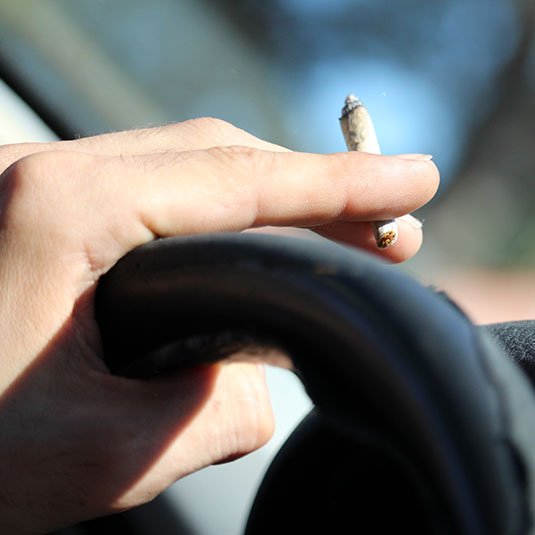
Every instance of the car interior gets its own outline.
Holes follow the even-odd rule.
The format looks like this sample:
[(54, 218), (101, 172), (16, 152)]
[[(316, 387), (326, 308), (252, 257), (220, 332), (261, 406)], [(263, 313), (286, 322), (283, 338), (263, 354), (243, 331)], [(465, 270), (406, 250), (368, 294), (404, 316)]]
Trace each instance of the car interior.
[(177, 0), (96, 2), (0, 0), (0, 144), (69, 139), (105, 132), (181, 121), (200, 116), (220, 117), (265, 139), (306, 152), (344, 152), (338, 117), (345, 94), (356, 90), (372, 111), (384, 153), (433, 152), (443, 178), (437, 198), (416, 215), (424, 221), (425, 241), (421, 252), (402, 266), (392, 266), (372, 255), (318, 237), (303, 229), (269, 229), (259, 232), (209, 234), (156, 240), (129, 253), (97, 283), (96, 311), (108, 367), (114, 374), (145, 379), (192, 366), (235, 358), (265, 361), (278, 430), (269, 444), (249, 457), (187, 476), (150, 503), (128, 511), (62, 528), (55, 535), (93, 535), (107, 529), (134, 535), (157, 534), (213, 535), (299, 533), (535, 534), (535, 256), (533, 206), (534, 41), (528, 20), (534, 9), (522, 3), (449, 0), (436, 4), (417, 0), (399, 2), (275, 0), (260, 4), (249, 0)]

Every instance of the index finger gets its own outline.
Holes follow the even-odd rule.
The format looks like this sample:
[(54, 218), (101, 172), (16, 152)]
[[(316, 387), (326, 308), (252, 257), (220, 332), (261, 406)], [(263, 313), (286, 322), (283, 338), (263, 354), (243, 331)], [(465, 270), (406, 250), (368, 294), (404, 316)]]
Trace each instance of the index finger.
[(169, 151), (156, 154), (113, 157), (66, 152), (45, 152), (32, 155), (18, 162), (2, 175), (5, 191), (16, 192), (4, 214), (4, 226), (29, 226), (33, 239), (51, 244), (50, 236), (60, 236), (61, 253), (81, 254), (95, 273), (101, 274), (131, 249), (155, 237), (212, 232), (237, 231), (268, 225), (314, 227), (337, 221), (353, 222), (392, 218), (411, 212), (428, 201), (438, 188), (438, 171), (432, 162), (354, 152), (327, 155), (259, 150), (240, 146), (190, 151)]
[(106, 186), (98, 188), (104, 198), (94, 203), (106, 225), (121, 230), (119, 243), (123, 248), (115, 253), (117, 258), (132, 248), (147, 240), (147, 231), (153, 236), (167, 236), (208, 232), (235, 231), (267, 225), (313, 227), (335, 221), (366, 221), (398, 217), (417, 209), (431, 199), (438, 187), (438, 173), (434, 163), (360, 153), (344, 153), (327, 155), (257, 150), (245, 147), (220, 147), (209, 150), (110, 159), (99, 170), (97, 181), (106, 181)]

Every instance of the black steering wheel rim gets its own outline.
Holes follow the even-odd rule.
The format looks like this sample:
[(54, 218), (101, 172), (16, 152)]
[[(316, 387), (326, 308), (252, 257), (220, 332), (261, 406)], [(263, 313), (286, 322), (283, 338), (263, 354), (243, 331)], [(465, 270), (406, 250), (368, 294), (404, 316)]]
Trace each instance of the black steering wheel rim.
[(520, 403), (533, 403), (532, 391), (515, 368), (454, 305), (395, 269), (363, 253), (329, 243), (313, 243), (290, 238), (237, 234), (219, 234), (159, 240), (143, 246), (126, 256), (99, 282), (95, 312), (101, 329), (107, 362), (114, 373), (141, 377), (161, 373), (168, 369), (209, 362), (254, 345), (279, 347), (289, 355), (315, 405), (328, 419), (349, 430), (357, 413), (360, 426), (364, 407), (368, 421), (409, 455), (415, 456), (422, 471), (431, 475), (434, 491), (455, 528), (464, 533), (490, 533), (503, 526), (507, 533), (525, 533), (532, 490), (524, 484), (534, 465), (524, 442), (516, 440), (518, 423), (511, 423), (510, 408), (504, 408), (504, 396), (512, 401), (511, 387), (496, 383), (496, 366), (520, 384)]

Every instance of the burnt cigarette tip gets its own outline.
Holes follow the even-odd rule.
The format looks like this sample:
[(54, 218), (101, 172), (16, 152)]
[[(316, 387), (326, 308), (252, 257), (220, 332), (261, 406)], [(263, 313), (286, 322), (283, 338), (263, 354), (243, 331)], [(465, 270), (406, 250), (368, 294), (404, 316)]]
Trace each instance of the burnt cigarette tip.
[(363, 105), (361, 101), (354, 94), (350, 94), (346, 97), (344, 106), (342, 109), (341, 114), (341, 118), (343, 118), (347, 116), (351, 111), (358, 107)]
[(380, 236), (377, 240), (377, 247), (380, 249), (384, 249), (388, 247), (394, 243), (397, 239), (397, 233), (394, 231), (388, 231)]

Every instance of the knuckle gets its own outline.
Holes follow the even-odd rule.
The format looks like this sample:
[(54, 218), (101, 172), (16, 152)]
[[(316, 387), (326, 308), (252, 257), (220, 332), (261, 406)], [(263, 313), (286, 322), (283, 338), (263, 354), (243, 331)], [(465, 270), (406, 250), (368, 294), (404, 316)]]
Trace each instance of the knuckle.
[(256, 146), (258, 140), (253, 136), (247, 132), (222, 119), (211, 117), (201, 117), (188, 120), (183, 122), (166, 125), (152, 130), (153, 132), (181, 140), (187, 140), (190, 145), (192, 141), (206, 148), (211, 147), (235, 145), (251, 145)]
[(86, 160), (89, 156), (52, 150), (29, 154), (17, 160), (8, 167), (1, 176), (0, 187), (0, 196), (1, 210), (7, 220), (18, 225), (33, 224), (37, 218), (40, 225), (45, 224), (47, 220), (56, 218), (57, 212), (61, 207), (63, 203), (66, 184), (72, 184), (72, 180), (65, 180), (67, 177), (71, 179), (75, 170), (74, 161)]
[(36, 218), (42, 219), (42, 206), (45, 194), (44, 181), (44, 170), (49, 162), (50, 155), (46, 153), (35, 153), (23, 157), (17, 160), (8, 167), (2, 176), (0, 195), (2, 206), (6, 221), (19, 227), (28, 224), (33, 225)]
[(240, 145), (232, 145), (228, 146), (221, 146), (208, 149), (207, 153), (215, 163), (220, 175), (228, 178), (226, 179), (241, 183), (241, 188), (247, 188), (252, 189), (260, 183), (269, 173), (273, 167), (273, 159), (277, 157), (276, 153), (271, 153)]
[(55, 153), (51, 152), (38, 152), (23, 157), (15, 161), (5, 172), (7, 182), (10, 187), (18, 196), (29, 193), (34, 192), (39, 185), (44, 185), (46, 179), (54, 174), (53, 169), (57, 164), (57, 157)]
[(224, 165), (229, 165), (233, 166), (234, 170), (242, 170), (248, 173), (254, 173), (257, 168), (265, 163), (265, 153), (257, 149), (241, 145), (230, 145), (228, 146), (219, 146), (208, 149), (208, 153), (217, 161)]
[(202, 136), (214, 141), (215, 144), (227, 144), (228, 141), (237, 135), (241, 131), (230, 123), (218, 118), (208, 117), (194, 118), (179, 124), (181, 126), (200, 133)]
[(22, 143), (18, 144), (9, 144), (0, 146), (0, 173), (7, 169), (11, 165), (20, 159), (37, 151), (42, 150), (48, 146), (47, 144), (31, 143)]
[(262, 157), (261, 151), (247, 147), (236, 145), (216, 147), (204, 151), (205, 166), (215, 181), (213, 189), (219, 193), (217, 201), (220, 210), (227, 212), (240, 213), (242, 218), (249, 220), (251, 225), (255, 221), (258, 211), (258, 205), (262, 180), (262, 173), (259, 169)]
[(199, 117), (185, 122), (190, 124), (194, 127), (206, 132), (218, 133), (231, 132), (238, 129), (231, 124), (224, 120), (218, 118), (210, 117)]

